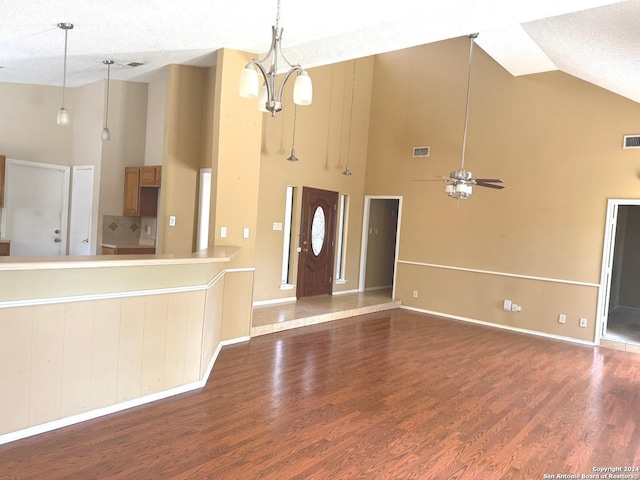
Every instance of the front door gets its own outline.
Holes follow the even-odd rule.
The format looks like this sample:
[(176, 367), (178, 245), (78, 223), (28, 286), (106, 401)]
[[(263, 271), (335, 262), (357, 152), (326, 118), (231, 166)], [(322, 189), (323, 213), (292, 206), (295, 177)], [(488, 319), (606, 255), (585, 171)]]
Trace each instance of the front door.
[(300, 240), (300, 250), (298, 262), (297, 298), (332, 293), (335, 244), (336, 217), (338, 198), (338, 192), (327, 191), (303, 186)]

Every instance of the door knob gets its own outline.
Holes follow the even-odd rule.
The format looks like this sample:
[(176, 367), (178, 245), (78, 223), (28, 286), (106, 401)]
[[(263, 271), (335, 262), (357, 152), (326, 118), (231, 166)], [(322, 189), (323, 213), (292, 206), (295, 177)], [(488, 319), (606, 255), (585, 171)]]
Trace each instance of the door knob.
[(59, 234), (60, 232), (59, 228), (58, 230), (57, 228), (54, 232), (55, 234)]
[(82, 243), (89, 243), (89, 239), (87, 238), (86, 238), (82, 240)]
[(61, 239), (56, 237), (55, 239), (54, 237), (54, 242), (58, 243), (61, 242)]
[(298, 253), (302, 251), (302, 248), (301, 247), (297, 247), (296, 251), (298, 252)]

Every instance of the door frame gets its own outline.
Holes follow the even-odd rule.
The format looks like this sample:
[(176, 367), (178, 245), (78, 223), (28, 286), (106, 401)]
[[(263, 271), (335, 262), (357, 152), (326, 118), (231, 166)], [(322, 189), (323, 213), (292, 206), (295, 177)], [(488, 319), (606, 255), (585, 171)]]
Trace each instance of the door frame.
[(72, 244), (73, 241), (72, 234), (74, 219), (75, 206), (78, 204), (76, 196), (76, 187), (77, 171), (91, 171), (90, 194), (89, 198), (79, 199), (82, 201), (88, 201), (91, 206), (89, 210), (89, 220), (88, 244), (89, 256), (95, 251), (95, 244), (93, 236), (94, 218), (93, 205), (94, 183), (95, 169), (94, 165), (78, 165), (72, 167), (71, 193), (71, 200), (69, 212), (69, 226), (68, 249), (68, 253), (71, 254)]
[(10, 165), (20, 165), (39, 168), (54, 169), (62, 170), (64, 186), (62, 194), (60, 240), (61, 238), (61, 256), (68, 254), (68, 230), (69, 208), (70, 178), (70, 166), (28, 161), (15, 159), (6, 157), (5, 198), (5, 204), (3, 209), (1, 233), (4, 237), (6, 234), (6, 226), (7, 212), (10, 206), (6, 201), (9, 197), (9, 193), (11, 186), (10, 181)]
[(368, 233), (370, 221), (371, 200), (398, 200), (398, 212), (396, 232), (396, 241), (394, 257), (394, 268), (392, 292), (392, 298), (395, 298), (396, 286), (397, 268), (399, 253), (403, 196), (397, 195), (365, 195), (364, 202), (363, 223), (361, 247), (360, 266), (358, 289), (359, 292), (365, 292), (366, 266), (368, 244)]
[(601, 271), (601, 275), (597, 305), (597, 325), (595, 339), (596, 345), (600, 345), (601, 337), (605, 334), (608, 320), (608, 313), (610, 301), (610, 291), (612, 279), (612, 270), (618, 219), (618, 210), (620, 206), (640, 206), (640, 199), (621, 199), (608, 199), (605, 226)]

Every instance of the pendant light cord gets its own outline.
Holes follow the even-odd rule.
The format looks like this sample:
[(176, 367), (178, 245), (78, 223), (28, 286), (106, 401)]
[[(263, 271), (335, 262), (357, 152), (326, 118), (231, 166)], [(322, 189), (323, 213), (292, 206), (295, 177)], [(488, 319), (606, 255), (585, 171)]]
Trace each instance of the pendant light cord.
[(65, 96), (66, 82), (67, 60), (67, 47), (68, 29), (65, 29), (65, 37), (64, 58), (63, 83), (62, 100), (62, 107), (66, 106), (65, 105)]
[(110, 71), (111, 63), (107, 63), (108, 69), (107, 83), (106, 90), (106, 96), (105, 117), (105, 128), (109, 127), (108, 126), (108, 120), (109, 102), (110, 80)]
[(351, 103), (350, 111), (349, 128), (348, 144), (347, 159), (347, 166), (350, 166), (351, 140), (352, 136), (353, 110), (354, 112), (355, 85), (356, 81), (356, 70), (357, 60), (354, 60), (353, 67), (352, 80)]
[(296, 133), (297, 113), (297, 106), (298, 105), (294, 104), (294, 109), (293, 124), (292, 143), (292, 151), (295, 146)]
[(473, 49), (474, 45), (474, 40), (478, 35), (477, 33), (469, 35), (470, 41), (469, 59), (468, 70), (467, 94), (466, 98), (465, 117), (463, 135), (462, 155), (461, 160), (461, 170), (465, 169), (464, 168), (464, 164), (466, 147), (466, 143), (468, 122), (470, 99), (470, 94), (472, 66)]

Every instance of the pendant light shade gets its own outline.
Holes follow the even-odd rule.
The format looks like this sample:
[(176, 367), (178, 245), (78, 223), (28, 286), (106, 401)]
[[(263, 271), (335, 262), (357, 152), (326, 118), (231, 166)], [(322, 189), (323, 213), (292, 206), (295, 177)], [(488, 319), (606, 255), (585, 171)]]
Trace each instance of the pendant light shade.
[(114, 62), (113, 60), (104, 60), (103, 63), (107, 65), (108, 70), (107, 73), (107, 77), (105, 87), (105, 110), (104, 127), (101, 133), (101, 139), (104, 141), (110, 141), (110, 132), (108, 126), (108, 116), (109, 104), (110, 82), (110, 69)]
[(62, 105), (57, 114), (57, 124), (61, 126), (65, 126), (69, 125), (70, 121), (70, 116), (65, 106), (66, 75), (67, 65), (67, 47), (68, 31), (73, 28), (73, 24), (69, 23), (58, 23), (58, 27), (66, 32), (65, 33), (64, 60), (63, 75), (62, 100)]
[(303, 106), (312, 104), (313, 91), (311, 79), (306, 71), (302, 70), (296, 78), (294, 85), (293, 98), (295, 104)]
[(239, 87), (239, 93), (241, 97), (246, 98), (257, 98), (259, 91), (259, 77), (257, 72), (250, 66), (246, 66), (241, 73)]

